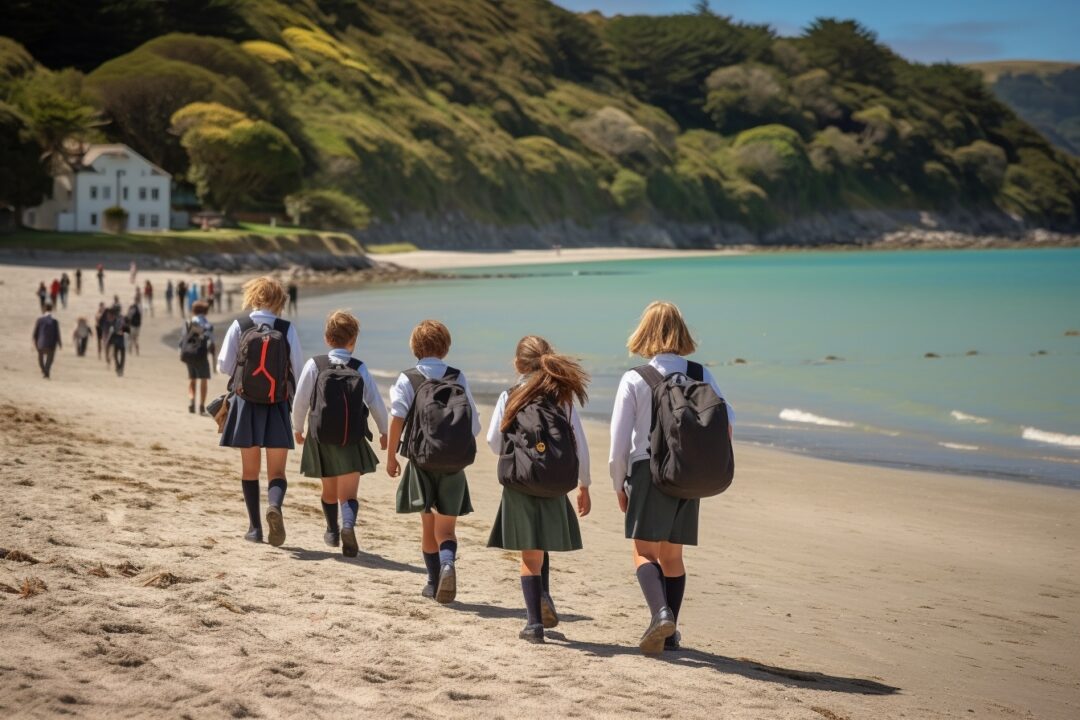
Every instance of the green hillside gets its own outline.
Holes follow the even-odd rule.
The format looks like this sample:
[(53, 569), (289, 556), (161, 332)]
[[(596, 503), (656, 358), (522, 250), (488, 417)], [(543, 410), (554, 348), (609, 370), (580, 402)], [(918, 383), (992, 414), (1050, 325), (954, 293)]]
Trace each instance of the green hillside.
[[(64, 155), (56, 139), (61, 130), (126, 142), (177, 176), (193, 182), (209, 204), (227, 208), (281, 208), (285, 195), (321, 227), (356, 226), (373, 217), (385, 223), (407, 216), (458, 217), (500, 225), (537, 225), (565, 220), (587, 225), (603, 218), (740, 224), (757, 232), (815, 213), (849, 209), (921, 209), (1008, 212), (1045, 228), (1080, 228), (1080, 164), (1051, 145), (990, 92), (977, 72), (953, 65), (922, 66), (903, 61), (857, 23), (821, 19), (796, 39), (779, 39), (769, 27), (743, 24), (711, 13), (657, 17), (575, 15), (544, 0), (109, 0), (93, 4), (16, 0), (8, 5), (0, 48), (0, 159), (23, 166), (43, 152)], [(20, 205), (35, 191), (23, 173), (18, 180), (0, 178), (0, 203)]]
[(1058, 147), (1076, 156), (1080, 156), (1080, 64), (1072, 63), (1024, 61), (1009, 61), (992, 63), (978, 63), (971, 66), (982, 73), (996, 95), (1025, 120), (1033, 125)]

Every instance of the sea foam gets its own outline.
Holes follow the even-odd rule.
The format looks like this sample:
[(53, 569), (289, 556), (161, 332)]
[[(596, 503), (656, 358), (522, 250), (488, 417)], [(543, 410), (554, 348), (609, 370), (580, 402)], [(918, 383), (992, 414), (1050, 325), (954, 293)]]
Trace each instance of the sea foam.
[(1023, 439), (1031, 441), (1073, 448), (1080, 448), (1080, 436), (1045, 431), (1030, 427), (1024, 427), (1022, 434)]
[(989, 419), (961, 412), (962, 411), (954, 410), (950, 414), (955, 420), (959, 422), (979, 424), (984, 424), (989, 423)]
[(976, 451), (980, 449), (979, 446), (947, 442), (939, 442), (938, 444), (943, 447), (950, 449), (965, 451)]
[(791, 409), (785, 408), (779, 414), (779, 418), (790, 422), (794, 422), (812, 424), (831, 427), (842, 427), (847, 428), (854, 427), (854, 423), (819, 416), (796, 409)]

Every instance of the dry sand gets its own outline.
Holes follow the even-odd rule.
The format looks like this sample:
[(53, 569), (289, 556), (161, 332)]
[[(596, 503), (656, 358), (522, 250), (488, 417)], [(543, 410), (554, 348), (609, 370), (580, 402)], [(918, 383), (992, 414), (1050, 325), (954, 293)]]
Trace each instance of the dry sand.
[(420, 250), (376, 256), (376, 260), (385, 260), (404, 267), (420, 270), (446, 270), (469, 267), (488, 267), (539, 264), (561, 264), (600, 261), (657, 259), (661, 258), (744, 255), (748, 251), (737, 249), (709, 250), (673, 250), (627, 247), (623, 248), (566, 248), (557, 253), (553, 250), (465, 251)]
[[(67, 340), (76, 314), (91, 314), (99, 298), (93, 276), (60, 318), (66, 339), (50, 382), (40, 379), (28, 335), (36, 312), (35, 284), (60, 272), (0, 266), (2, 368), (0, 458), (4, 473), (0, 546), (36, 559), (0, 558), (0, 716), (175, 717), (436, 717), (913, 718), (1075, 718), (1080, 716), (1080, 493), (1056, 488), (837, 464), (739, 444), (737, 482), (726, 495), (703, 503), (702, 546), (687, 551), (690, 574), (681, 627), (687, 651), (652, 660), (639, 655), (635, 643), (647, 620), (605, 470), (606, 428), (588, 426), (594, 459), (594, 512), (582, 522), (585, 551), (554, 556), (551, 586), (564, 620), (542, 647), (517, 641), (523, 613), (514, 555), (483, 547), (499, 500), (492, 459), (484, 454), (470, 473), (475, 513), (460, 521), (459, 600), (446, 608), (423, 598), (418, 518), (393, 513), (394, 483), (381, 470), (361, 482), (360, 558), (349, 562), (323, 544), (317, 484), (299, 475), (297, 452), (291, 458), (285, 547), (247, 544), (236, 452), (219, 448), (211, 420), (187, 414), (184, 368), (161, 338), (178, 324), (163, 314), (163, 273), (153, 273), (159, 313), (144, 325), (142, 356), (130, 358), (126, 377), (118, 378), (93, 355), (77, 359)], [(109, 272), (107, 291), (130, 295), (126, 273)]]

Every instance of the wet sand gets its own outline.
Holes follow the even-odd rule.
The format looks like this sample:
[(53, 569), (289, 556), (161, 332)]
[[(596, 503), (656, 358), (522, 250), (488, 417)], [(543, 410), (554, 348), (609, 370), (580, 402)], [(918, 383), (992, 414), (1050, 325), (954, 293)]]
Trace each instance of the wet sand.
[[(606, 426), (590, 423), (594, 511), (582, 523), (585, 551), (553, 556), (552, 590), (563, 619), (543, 647), (517, 640), (524, 618), (514, 554), (484, 547), (500, 496), (492, 457), (483, 449), (469, 476), (476, 512), (460, 520), (459, 601), (445, 608), (423, 598), (418, 518), (393, 513), (395, 483), (381, 470), (361, 480), (360, 557), (350, 561), (323, 545), (317, 482), (299, 475), (299, 453), (291, 453), (285, 514), (289, 537), (283, 548), (246, 544), (237, 452), (218, 448), (213, 421), (187, 413), (185, 369), (162, 337), (180, 326), (163, 312), (164, 273), (149, 273), (157, 289), (157, 317), (144, 319), (141, 356), (130, 357), (125, 377), (117, 378), (95, 354), (77, 359), (69, 339), (77, 313), (91, 316), (99, 298), (91, 269), (85, 269), (84, 293), (58, 314), (65, 340), (50, 381), (41, 380), (29, 336), (37, 308), (34, 288), (58, 272), (2, 265), (0, 282), (3, 389), (0, 393), (0, 462), (5, 476), (0, 530), (0, 569), (0, 715), (7, 717), (269, 717), (489, 717), (860, 718), (1074, 718), (1080, 710), (1080, 493), (1059, 488), (841, 464), (738, 444), (736, 481), (729, 493), (703, 503), (701, 546), (686, 551), (690, 574), (681, 625), (686, 651), (653, 659), (641, 657), (635, 644), (647, 621), (606, 468)], [(127, 273), (109, 272), (106, 291), (130, 299)], [(211, 391), (221, 392), (225, 379), (215, 376)]]

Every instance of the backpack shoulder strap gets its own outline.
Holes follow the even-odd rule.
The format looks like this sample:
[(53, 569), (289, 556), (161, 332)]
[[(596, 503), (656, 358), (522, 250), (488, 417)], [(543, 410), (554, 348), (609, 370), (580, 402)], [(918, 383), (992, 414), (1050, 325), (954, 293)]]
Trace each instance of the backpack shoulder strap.
[(355, 371), (359, 371), (360, 367), (363, 365), (362, 361), (355, 358), (351, 358), (346, 365)]
[(312, 358), (318, 373), (321, 373), (330, 368), (330, 360), (329, 355), (319, 355)]
[(283, 337), (287, 339), (288, 331), (290, 326), (290, 322), (286, 320), (280, 318), (276, 318), (273, 324), (274, 329), (281, 333)]
[(417, 368), (413, 367), (403, 371), (403, 373), (411, 383), (415, 395), (419, 388), (427, 379)]
[(664, 375), (651, 365), (647, 364), (632, 368), (636, 372), (646, 381), (650, 388), (655, 388), (664, 381)]
[(699, 382), (704, 382), (704, 369), (702, 365), (696, 362), (688, 361), (686, 375), (692, 380)]
[(457, 382), (460, 376), (460, 370), (449, 366), (447, 368), (442, 378), (443, 381), (450, 382)]
[(237, 319), (237, 321), (241, 334), (255, 327), (255, 323), (249, 316), (244, 316)]

